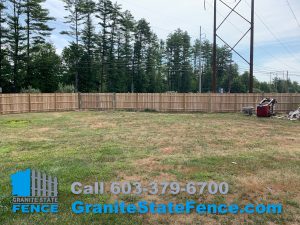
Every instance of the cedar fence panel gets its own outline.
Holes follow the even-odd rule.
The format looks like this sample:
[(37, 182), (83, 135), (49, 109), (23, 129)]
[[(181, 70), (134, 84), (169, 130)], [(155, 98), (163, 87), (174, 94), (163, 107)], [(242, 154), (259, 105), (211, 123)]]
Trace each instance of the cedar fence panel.
[(55, 103), (56, 107), (56, 111), (67, 111), (78, 110), (79, 108), (79, 94), (71, 93), (58, 93), (56, 94)]
[(30, 94), (30, 112), (45, 112), (56, 111), (56, 106), (55, 101), (56, 103), (55, 97), (56, 99), (56, 94)]
[(116, 96), (116, 109), (123, 110), (136, 110), (138, 106), (138, 94), (134, 93), (130, 94), (131, 93), (117, 93)]
[(114, 109), (115, 105), (115, 94), (107, 93), (87, 93), (89, 94), (82, 93), (84, 94), (80, 94), (80, 98), (81, 104), (80, 102), (81, 107), (79, 108), (83, 109), (88, 110), (90, 109), (95, 110), (109, 110)]
[(61, 93), (49, 94), (45, 93), (41, 94), (32, 93), (34, 94), (0, 94), (0, 114), (35, 112), (67, 111), (78, 110), (134, 110), (138, 111), (149, 110), (153, 110), (161, 112), (240, 112), (243, 106), (251, 106), (255, 108), (262, 98), (267, 97), (276, 98), (278, 102), (276, 106), (276, 111), (284, 113), (297, 109), (300, 105), (300, 94), (283, 93), (281, 94), (277, 93), (271, 94), (262, 93), (256, 94), (219, 94), (179, 93)]
[(29, 112), (30, 110), (30, 95), (26, 94), (3, 94), (0, 96), (0, 100), (1, 108), (0, 106), (1, 112), (2, 114), (21, 113)]

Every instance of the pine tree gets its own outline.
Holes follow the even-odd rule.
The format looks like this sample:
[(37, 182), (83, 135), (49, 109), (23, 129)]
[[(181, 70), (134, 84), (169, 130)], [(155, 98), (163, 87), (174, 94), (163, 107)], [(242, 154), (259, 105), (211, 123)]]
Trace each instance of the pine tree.
[(3, 67), (5, 52), (4, 47), (6, 39), (6, 34), (7, 30), (4, 26), (5, 22), (6, 24), (5, 12), (6, 6), (4, 5), (5, 1), (4, 0), (0, 0), (0, 82), (3, 78)]
[(121, 91), (126, 92), (131, 91), (133, 82), (132, 64), (133, 56), (132, 58), (133, 52), (133, 47), (132, 43), (134, 39), (134, 35), (135, 21), (133, 17), (129, 11), (125, 11), (122, 15), (121, 23), (121, 27), (119, 35), (120, 35), (119, 39), (120, 41), (118, 49), (119, 53), (118, 61), (119, 63), (119, 75), (120, 73), (119, 79), (121, 79), (122, 86)]
[(149, 24), (146, 20), (142, 19), (140, 20), (139, 20), (136, 26), (135, 37), (134, 49), (133, 62), (133, 80), (134, 86), (133, 90), (136, 92), (145, 92), (148, 84), (147, 82), (147, 78), (145, 73), (146, 69), (146, 53), (149, 47), (149, 44), (151, 40), (151, 32)]
[(38, 89), (42, 92), (47, 93), (55, 92), (57, 90), (59, 81), (61, 74), (61, 59), (56, 53), (55, 47), (48, 43), (43, 44), (39, 44), (35, 46), (36, 51), (32, 52), (31, 57), (32, 70), (33, 78), (31, 81), (32, 87)]
[(183, 92), (187, 92), (191, 91), (191, 80), (193, 79), (192, 74), (192, 68), (190, 64), (191, 55), (191, 51), (190, 38), (187, 32), (183, 32), (183, 31), (179, 29), (169, 36), (167, 40), (167, 45), (166, 52), (168, 59), (169, 74), (168, 78), (169, 80), (169, 87), (171, 91)]
[(182, 39), (183, 43), (182, 61), (181, 83), (179, 90), (180, 92), (185, 93), (190, 92), (192, 89), (191, 85), (193, 78), (192, 68), (190, 63), (191, 55), (191, 39), (187, 32), (184, 32)]
[(85, 71), (80, 76), (81, 83), (79, 85), (79, 90), (82, 91), (89, 91), (93, 90), (93, 91), (97, 90), (96, 82), (96, 74), (97, 70), (94, 65), (96, 48), (95, 44), (96, 42), (95, 28), (93, 24), (93, 16), (95, 12), (95, 3), (91, 0), (84, 0), (81, 7), (80, 7), (82, 18), (84, 22), (84, 26), (81, 32), (81, 37), (84, 50), (85, 48), (85, 53), (83, 57)]
[(69, 14), (65, 18), (65, 23), (69, 24), (69, 29), (70, 30), (61, 32), (61, 34), (70, 36), (71, 37), (76, 40), (75, 41), (75, 62), (76, 67), (75, 74), (75, 88), (76, 92), (78, 91), (78, 87), (79, 81), (78, 77), (79, 75), (79, 70), (78, 65), (80, 58), (79, 50), (80, 46), (79, 47), (80, 30), (80, 26), (82, 22), (82, 14), (81, 16), (82, 8), (81, 10), (82, 4), (82, 0), (63, 0), (65, 3), (65, 9)]
[(9, 0), (10, 5), (12, 9), (10, 14), (8, 15), (7, 22), (9, 30), (7, 35), (9, 55), (12, 62), (12, 85), (13, 85), (12, 89), (15, 93), (20, 90), (23, 84), (24, 80), (24, 75), (21, 69), (23, 68), (24, 64), (25, 51), (24, 51), (26, 47), (24, 43), (26, 39), (24, 32), (24, 28), (21, 22), (21, 18), (24, 12), (23, 9), (23, 4), (22, 0)]
[[(192, 48), (193, 71), (193, 75), (195, 78), (195, 80), (193, 80), (193, 85), (192, 90), (196, 92), (199, 91), (200, 75), (199, 77), (200, 69), (200, 58), (202, 51), (201, 52), (201, 47), (200, 40), (198, 39), (196, 39), (194, 44)], [(202, 56), (201, 58), (201, 63), (202, 61)]]
[(32, 69), (30, 65), (31, 61), (30, 55), (32, 50), (33, 52), (36, 45), (45, 43), (45, 38), (51, 35), (51, 31), (54, 29), (49, 27), (47, 24), (50, 21), (55, 19), (49, 16), (49, 11), (41, 5), (47, 0), (26, 0), (23, 6), (26, 17), (25, 21), (26, 25), (26, 82), (26, 86), (31, 85), (29, 81), (33, 78), (30, 70)]
[(107, 74), (107, 66), (108, 62), (107, 62), (109, 50), (110, 48), (108, 41), (109, 29), (111, 27), (110, 20), (110, 16), (113, 10), (112, 3), (110, 0), (99, 0), (97, 4), (97, 12), (96, 16), (100, 21), (99, 20), (99, 24), (101, 27), (101, 46), (99, 46), (101, 50), (101, 65), (100, 86), (100, 92), (104, 92), (105, 88), (106, 78)]
[(158, 81), (160, 80), (158, 72), (159, 62), (159, 53), (160, 55), (158, 39), (156, 35), (155, 34), (151, 34), (150, 43), (149, 41), (149, 46), (146, 52), (146, 79), (148, 83), (147, 86), (147, 92), (152, 93), (159, 92), (159, 85)]
[(164, 62), (166, 57), (165, 52), (165, 42), (162, 40), (160, 40), (159, 47), (156, 57), (157, 67), (157, 77), (156, 92), (163, 92), (167, 91), (167, 67), (165, 63)]
[(109, 58), (108, 56), (109, 64), (107, 70), (108, 71), (107, 78), (107, 91), (112, 92), (118, 92), (120, 84), (119, 85), (120, 80), (118, 79), (119, 73), (118, 75), (117, 61), (118, 53), (117, 55), (118, 47), (118, 42), (120, 41), (118, 35), (120, 31), (121, 14), (120, 10), (121, 10), (120, 6), (116, 3), (112, 6), (111, 11), (110, 18), (111, 24), (109, 38), (109, 54), (108, 52)]

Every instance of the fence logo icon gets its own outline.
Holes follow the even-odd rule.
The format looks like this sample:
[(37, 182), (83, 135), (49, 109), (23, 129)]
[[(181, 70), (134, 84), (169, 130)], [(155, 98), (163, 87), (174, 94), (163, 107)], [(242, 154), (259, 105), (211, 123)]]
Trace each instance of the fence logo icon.
[(27, 169), (24, 171), (19, 171), (11, 175), (12, 192), (13, 198), (12, 212), (32, 213), (42, 212), (45, 213), (58, 213), (58, 182), (57, 177), (52, 177), (35, 170)]

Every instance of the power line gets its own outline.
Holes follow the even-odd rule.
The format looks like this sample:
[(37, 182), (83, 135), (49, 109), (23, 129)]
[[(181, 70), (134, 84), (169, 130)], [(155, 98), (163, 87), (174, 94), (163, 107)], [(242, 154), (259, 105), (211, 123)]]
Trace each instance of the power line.
[[(256, 16), (265, 27), (268, 31), (273, 37), (286, 51), (288, 53), (297, 61), (300, 61), (295, 56), (291, 50), (281, 41), (264, 21), (258, 14), (256, 11), (255, 14)], [(249, 7), (251, 8), (250, 4), (246, 0), (245, 2), (248, 6)]]
[(300, 23), (299, 20), (298, 20), (296, 15), (293, 9), (292, 8), (290, 3), (289, 0), (286, 0), (289, 8), (298, 26), (299, 27), (300, 27)]
[[(288, 65), (283, 61), (279, 59), (274, 55), (265, 47), (264, 46), (260, 48), (263, 48), (266, 54), (278, 62), (288, 67), (296, 70), (296, 68)], [(242, 34), (243, 34), (243, 31), (237, 26), (229, 20), (227, 21), (238, 31)], [(225, 16), (217, 10), (218, 15), (224, 18), (225, 18)], [(210, 7), (213, 8), (213, 5), (211, 3), (207, 2)], [(246, 2), (250, 8), (252, 7)], [(257, 68), (257, 65), (256, 66)]]
[[(270, 57), (279, 62), (287, 66), (287, 67), (291, 67), (289, 66), (282, 61), (278, 59), (270, 52), (268, 52), (270, 51), (266, 49), (268, 48), (262, 47), (268, 54)], [(227, 21), (238, 31), (242, 34), (244, 33), (241, 29), (229, 20)], [(225, 16), (217, 10), (218, 15), (222, 17), (223, 17), (224, 20)], [(207, 2), (212, 8), (213, 8), (213, 5), (211, 3)], [(251, 8), (249, 4), (248, 6)], [(295, 69), (294, 67), (293, 69)]]

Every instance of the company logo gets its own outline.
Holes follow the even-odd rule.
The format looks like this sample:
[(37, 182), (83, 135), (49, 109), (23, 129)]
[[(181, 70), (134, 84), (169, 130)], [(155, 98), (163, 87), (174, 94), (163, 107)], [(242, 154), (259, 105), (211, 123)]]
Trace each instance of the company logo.
[(11, 175), (11, 183), (12, 187), (13, 203), (12, 210), (15, 214), (17, 212), (28, 213), (58, 213), (58, 181), (56, 177), (55, 178), (35, 170), (27, 169), (26, 170), (17, 172)]

